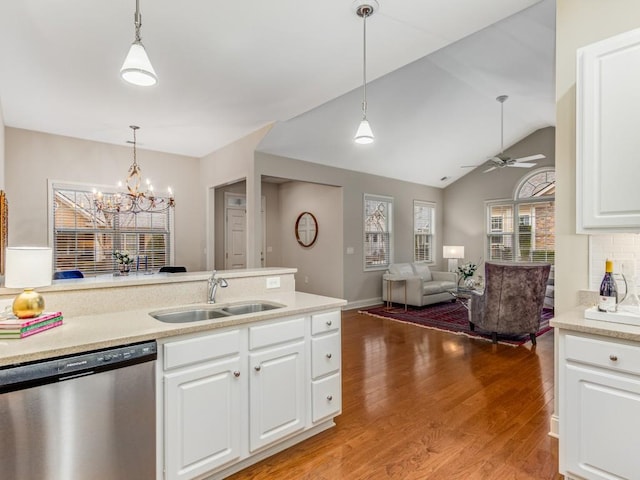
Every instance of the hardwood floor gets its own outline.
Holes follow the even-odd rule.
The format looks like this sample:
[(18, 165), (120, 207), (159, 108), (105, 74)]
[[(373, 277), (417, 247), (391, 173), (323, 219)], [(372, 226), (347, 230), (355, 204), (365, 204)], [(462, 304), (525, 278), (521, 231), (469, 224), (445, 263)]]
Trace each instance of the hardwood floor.
[(343, 313), (343, 413), (336, 420), (337, 426), (234, 475), (231, 479), (323, 480), (354, 479), (460, 479), (541, 480), (562, 478), (557, 472), (557, 440), (548, 436), (549, 420), (553, 410), (553, 332), (539, 337), (537, 347), (511, 347), (362, 315), (353, 310)]

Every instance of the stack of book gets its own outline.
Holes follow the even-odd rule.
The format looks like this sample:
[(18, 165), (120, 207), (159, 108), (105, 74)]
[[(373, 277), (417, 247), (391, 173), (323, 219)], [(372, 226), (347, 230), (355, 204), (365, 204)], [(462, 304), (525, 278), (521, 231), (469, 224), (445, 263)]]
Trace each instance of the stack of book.
[(13, 318), (6, 318), (0, 319), (0, 340), (14, 338), (22, 338), (62, 325), (63, 317), (61, 312), (45, 312), (37, 317), (25, 319)]

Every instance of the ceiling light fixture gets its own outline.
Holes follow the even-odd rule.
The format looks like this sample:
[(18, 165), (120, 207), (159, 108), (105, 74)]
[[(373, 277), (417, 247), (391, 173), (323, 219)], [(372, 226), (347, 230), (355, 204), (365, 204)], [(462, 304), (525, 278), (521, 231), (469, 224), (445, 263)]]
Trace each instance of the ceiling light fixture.
[(144, 47), (141, 41), (140, 29), (141, 27), (141, 16), (139, 8), (139, 0), (136, 0), (136, 9), (134, 17), (135, 31), (135, 39), (131, 46), (120, 71), (122, 78), (129, 83), (140, 86), (154, 86), (157, 82), (157, 76)]
[[(94, 204), (97, 210), (104, 213), (131, 213), (136, 214), (142, 212), (161, 212), (166, 210), (175, 206), (175, 202), (171, 188), (168, 188), (168, 197), (156, 197), (153, 191), (153, 187), (149, 179), (146, 180), (146, 191), (140, 191), (140, 186), (142, 178), (142, 172), (137, 162), (136, 147), (136, 131), (141, 127), (135, 126), (129, 126), (133, 131), (133, 142), (128, 142), (133, 144), (133, 162), (129, 169), (125, 182), (127, 189), (127, 193), (121, 193), (105, 194), (95, 189), (93, 190), (94, 198)], [(119, 182), (117, 187), (122, 188), (123, 184)]]
[(359, 125), (354, 139), (357, 144), (368, 144), (374, 142), (374, 136), (371, 128), (366, 116), (367, 109), (366, 92), (366, 21), (367, 17), (371, 16), (379, 6), (377, 1), (373, 0), (357, 0), (354, 2), (356, 14), (363, 19), (363, 100), (362, 105), (363, 117)]

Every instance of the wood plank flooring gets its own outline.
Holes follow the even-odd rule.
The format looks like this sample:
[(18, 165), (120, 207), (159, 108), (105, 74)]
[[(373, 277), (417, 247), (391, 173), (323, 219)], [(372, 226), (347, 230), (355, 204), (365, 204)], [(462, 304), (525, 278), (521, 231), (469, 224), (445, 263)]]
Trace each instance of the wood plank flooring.
[(556, 480), (564, 478), (557, 473), (557, 440), (548, 436), (549, 422), (553, 409), (553, 332), (539, 338), (537, 347), (511, 347), (362, 315), (354, 310), (343, 312), (343, 414), (336, 419), (337, 426), (234, 475), (230, 479), (325, 480), (390, 479), (413, 480), (434, 479)]

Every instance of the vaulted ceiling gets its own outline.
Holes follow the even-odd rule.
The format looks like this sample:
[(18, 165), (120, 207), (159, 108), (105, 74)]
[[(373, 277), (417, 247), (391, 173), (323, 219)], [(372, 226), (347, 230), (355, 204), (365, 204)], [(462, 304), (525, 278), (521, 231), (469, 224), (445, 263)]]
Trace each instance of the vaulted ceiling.
[(373, 145), (357, 146), (351, 141), (360, 118), (362, 73), (362, 20), (356, 16), (350, 0), (327, 0), (320, 2), (246, 0), (242, 2), (215, 0), (141, 0), (142, 39), (159, 78), (159, 85), (149, 88), (131, 86), (119, 79), (119, 69), (134, 35), (135, 0), (112, 0), (104, 2), (34, 0), (0, 1), (0, 102), (5, 125), (109, 143), (125, 144), (131, 123), (142, 126), (138, 136), (140, 148), (201, 157), (271, 122), (276, 124), (259, 149), (321, 163), (442, 186), (436, 179), (464, 173), (459, 165), (479, 163), (499, 150), (499, 107), (494, 97), (505, 93), (511, 97), (505, 107), (505, 144), (513, 143), (536, 129), (554, 124), (554, 0), (380, 0), (380, 8), (367, 22), (369, 118), (377, 138)]

